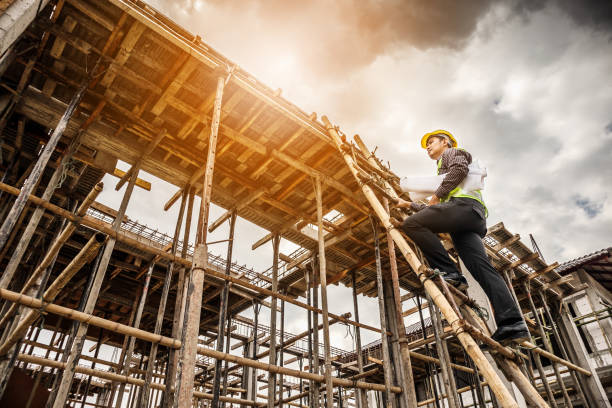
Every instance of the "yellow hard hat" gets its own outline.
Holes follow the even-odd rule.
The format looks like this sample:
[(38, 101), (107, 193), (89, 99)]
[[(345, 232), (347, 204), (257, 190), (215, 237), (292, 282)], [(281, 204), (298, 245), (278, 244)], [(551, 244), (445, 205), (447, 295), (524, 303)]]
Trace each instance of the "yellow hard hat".
[(442, 135), (446, 136), (450, 139), (452, 147), (457, 147), (457, 142), (453, 135), (449, 132), (445, 130), (435, 130), (424, 135), (421, 140), (421, 144), (422, 148), (426, 148), (429, 137), (438, 135)]

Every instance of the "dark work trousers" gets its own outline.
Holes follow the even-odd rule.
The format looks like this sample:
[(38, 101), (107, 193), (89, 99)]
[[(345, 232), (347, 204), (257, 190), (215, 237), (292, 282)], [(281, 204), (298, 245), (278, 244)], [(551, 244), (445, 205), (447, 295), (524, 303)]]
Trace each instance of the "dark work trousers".
[(451, 198), (450, 201), (426, 207), (420, 211), (406, 218), (402, 227), (406, 234), (419, 246), (432, 268), (449, 273), (460, 273), (444, 248), (436, 233), (450, 233), (455, 248), (467, 268), (484, 290), (490, 301), (494, 310), (495, 321), (499, 327), (522, 320), (522, 316), (504, 280), (488, 261), (482, 239), (486, 234), (486, 224), (483, 206), (477, 201), (470, 198)]

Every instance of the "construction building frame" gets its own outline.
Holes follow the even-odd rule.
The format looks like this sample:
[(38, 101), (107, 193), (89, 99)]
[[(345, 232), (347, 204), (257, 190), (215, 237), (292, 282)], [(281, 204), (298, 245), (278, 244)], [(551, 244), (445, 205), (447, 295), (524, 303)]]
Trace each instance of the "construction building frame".
[[(514, 347), (503, 346), (489, 337), (495, 329), (487, 299), (474, 281), (466, 294), (446, 285), (392, 220), (409, 214), (390, 209), (390, 203), (401, 195), (396, 174), (357, 135), (349, 138), (325, 116), (306, 113), (186, 30), (142, 1), (128, 0), (0, 0), (0, 173), (0, 400), (4, 407), (216, 407), (222, 406), (371, 407), (610, 407), (612, 364), (611, 287), (612, 249), (562, 265), (546, 263), (536, 246), (531, 249), (501, 223), (490, 227), (483, 241), (493, 264), (505, 280), (528, 323), (532, 338)], [(169, 183), (177, 189), (159, 213), (179, 208), (172, 237), (128, 218), (128, 205), (149, 206), (132, 200), (134, 189), (153, 189), (143, 171)], [(270, 268), (262, 272), (231, 262), (238, 216), (269, 232), (252, 244), (252, 249), (269, 246)], [(351, 311), (330, 312), (327, 287), (334, 284), (352, 288)], [(380, 326), (360, 323), (358, 296), (377, 298)], [(345, 324), (354, 334), (354, 350), (343, 350), (331, 344), (330, 325)], [(296, 335), (285, 330), (285, 304), (298, 306), (309, 329)], [(228, 223), (227, 256), (209, 254), (209, 234)], [(104, 188), (122, 190), (123, 198), (117, 210), (95, 201)], [(446, 235), (439, 238), (470, 279)], [(280, 253), (281, 239), (300, 247), (291, 254)], [(378, 341), (361, 345), (362, 331), (377, 333)], [(209, 216), (211, 202), (227, 211), (215, 220)], [(101, 185), (106, 174), (116, 176), (116, 185)], [(259, 323), (260, 313), (269, 313), (269, 325)], [(130, 164), (127, 172), (117, 169), (118, 160)], [(113, 350), (112, 358), (99, 353), (105, 346)], [(253, 319), (240, 314), (251, 309)]]

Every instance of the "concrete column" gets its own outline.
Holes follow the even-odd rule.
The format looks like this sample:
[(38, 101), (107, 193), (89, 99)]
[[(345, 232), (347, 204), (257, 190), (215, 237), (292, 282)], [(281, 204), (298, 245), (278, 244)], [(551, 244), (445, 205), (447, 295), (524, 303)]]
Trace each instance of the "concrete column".
[(5, 11), (0, 10), (0, 61), (9, 53), (7, 52), (35, 18), (38, 11), (44, 9), (50, 0), (14, 0)]
[(564, 303), (560, 313), (560, 317), (557, 321), (559, 325), (560, 333), (568, 350), (568, 353), (574, 363), (592, 372), (593, 375), (589, 376), (578, 374), (578, 378), (584, 391), (589, 404), (595, 407), (612, 408), (605, 391), (596, 372), (596, 367), (593, 361), (588, 355), (584, 344), (577, 328), (569, 311), (566, 303)]

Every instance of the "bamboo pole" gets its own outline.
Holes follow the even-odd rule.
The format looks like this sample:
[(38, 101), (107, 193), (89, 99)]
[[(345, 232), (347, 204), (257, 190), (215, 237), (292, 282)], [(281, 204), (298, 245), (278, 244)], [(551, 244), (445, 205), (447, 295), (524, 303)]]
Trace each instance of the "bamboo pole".
[(436, 346), (440, 362), (443, 383), (447, 397), (448, 395), (447, 401), (450, 408), (457, 408), (458, 403), (455, 398), (455, 391), (456, 387), (453, 387), (451, 383), (452, 370), (450, 366), (448, 351), (444, 349), (443, 341), (440, 336), (440, 332), (442, 331), (442, 325), (438, 314), (427, 293), (426, 295), (435, 338), (436, 340)]
[[(152, 261), (148, 268), (144, 283), (141, 292), (140, 299), (136, 313), (135, 320), (133, 326), (138, 329), (140, 325), (141, 320), (148, 293), (152, 273), (156, 264)], [(128, 348), (125, 357), (125, 361), (123, 366), (122, 375), (129, 376), (131, 369), (131, 361), (134, 350), (136, 338), (132, 336), (129, 341)], [(125, 383), (121, 383), (119, 389), (116, 406), (120, 407), (122, 406), (122, 402), (125, 390)]]
[[(417, 401), (413, 373), (410, 356), (410, 352), (406, 335), (406, 331), (402, 311), (401, 298), (399, 288), (399, 277), (394, 242), (388, 231), (386, 235), (388, 249), (394, 301), (397, 319), (398, 331), (398, 338), (402, 364), (403, 364), (403, 381), (404, 397), (406, 400), (407, 407), (414, 407)], [(383, 199), (383, 204), (387, 210), (389, 209), (387, 200)], [(378, 166), (374, 158), (370, 156), (370, 159)]]
[[(363, 362), (361, 350), (362, 350), (360, 328), (356, 326), (355, 331), (355, 346), (358, 370), (359, 374), (363, 374)], [(354, 269), (351, 274), (352, 284), (352, 294), (355, 317), (355, 321), (359, 323), (359, 311), (357, 298), (356, 281), (355, 273)], [(368, 408), (367, 395), (363, 390), (359, 389), (356, 393), (357, 408)]]
[[(179, 265), (179, 275), (177, 284), (176, 297), (173, 317), (172, 338), (178, 338), (182, 332), (184, 313), (186, 301), (186, 286), (188, 282), (186, 278), (186, 269), (183, 265)], [(191, 228), (191, 224), (195, 194), (194, 189), (188, 186), (184, 190), (188, 195), (187, 212), (185, 222), (185, 230), (183, 236), (181, 254), (181, 258), (186, 258)], [(175, 349), (170, 349), (168, 357), (168, 365), (166, 369), (166, 375), (165, 382), (172, 390), (176, 380), (176, 371), (178, 364), (179, 353)], [(173, 406), (174, 397), (173, 393), (163, 392), (162, 407), (167, 408)]]
[[(71, 352), (66, 363), (66, 368), (62, 375), (62, 380), (58, 388), (54, 403), (53, 408), (62, 408), (65, 404), (74, 375), (74, 369), (76, 366), (84, 344), (87, 330), (87, 324), (79, 324), (77, 330)], [(94, 277), (83, 312), (91, 314), (95, 307), (100, 289), (116, 242), (115, 238), (111, 237), (107, 242)], [(121, 224), (135, 185), (138, 171), (134, 171), (125, 190), (124, 195), (112, 227), (115, 232), (119, 230)]]
[[(277, 353), (276, 340), (277, 308), (277, 298), (271, 298), (270, 317), (269, 363), (275, 366)], [(278, 263), (280, 239), (280, 235), (275, 234), (272, 241), (273, 253), (272, 278), (271, 288), (273, 292), (278, 292)], [(268, 372), (268, 399), (267, 408), (273, 408), (276, 395), (276, 378), (275, 373)]]
[[(313, 340), (311, 344), (312, 351), (312, 360), (311, 364), (312, 368), (308, 367), (311, 371), (317, 374), (320, 374), (320, 358), (319, 351), (320, 353), (319, 331), (318, 329), (313, 331)], [(313, 252), (311, 259), (311, 272), (312, 274), (311, 279), (313, 283), (312, 296), (312, 302), (314, 307), (318, 308), (319, 297), (318, 286), (315, 273), (316, 256)], [(320, 408), (321, 404), (321, 397), (319, 387), (315, 385), (313, 388), (313, 397), (312, 408)], [(312, 313), (312, 326), (318, 328), (318, 313)]]
[[(431, 281), (426, 273), (426, 267), (421, 263), (399, 231), (390, 224), (389, 216), (370, 187), (364, 183), (361, 187), (364, 194), (386, 230), (390, 231), (391, 236), (406, 259), (421, 281), (425, 289), (442, 312), (450, 326), (455, 332), (457, 337), (480, 370), (500, 403), (504, 406), (518, 408), (517, 403), (502, 382), (470, 334), (466, 333), (460, 326), (460, 317), (456, 314), (447, 300), (437, 287), (435, 283)], [(322, 119), (328, 131), (356, 180), (359, 180), (357, 169), (350, 154), (342, 150), (343, 143), (338, 133), (325, 116)]]
[(381, 327), (381, 346), (383, 358), (384, 378), (385, 385), (386, 405), (387, 408), (391, 408), (392, 404), (390, 388), (392, 383), (392, 375), (390, 359), (390, 354), (388, 348), (389, 343), (387, 333), (387, 325), (384, 301), (384, 296), (382, 272), (380, 253), (380, 249), (377, 224), (376, 220), (372, 216), (371, 222), (374, 238), (374, 244), (376, 264), (376, 283), (378, 295), (379, 314)]
[[(175, 265), (175, 262), (170, 262), (167, 267), (165, 279), (155, 324), (154, 334), (160, 334), (162, 328), (170, 286)], [(150, 350), (144, 384), (138, 399), (138, 406), (146, 407), (149, 403), (149, 390), (154, 368), (154, 363), (157, 359), (158, 343), (153, 343)], [(171, 251), (174, 256), (176, 254), (183, 217), (187, 199), (187, 189), (181, 198), (181, 203), (175, 229)], [(184, 241), (184, 247), (187, 247), (187, 241)], [(168, 354), (170, 362), (171, 353)]]
[(325, 245), (323, 225), (322, 190), (320, 177), (315, 177), (315, 190), (317, 210), (318, 232), (318, 237), (319, 273), (321, 297), (323, 313), (323, 324), (325, 371), (326, 383), (327, 408), (333, 408), (333, 388), (331, 379), (332, 375), (330, 338), (329, 327), (328, 301), (327, 294), (327, 268), (325, 252)]
[(208, 254), (206, 241), (210, 202), (212, 190), (214, 166), (221, 109), (225, 78), (219, 73), (216, 90), (206, 166), (203, 182), (202, 196), (196, 233), (196, 244), (190, 276), (189, 288), (187, 292), (188, 296), (185, 309), (185, 322), (182, 332), (182, 347), (178, 370), (179, 378), (177, 396), (174, 406), (178, 408), (187, 408), (191, 406), (193, 391), (193, 384), (195, 372), (195, 363), (200, 320), (204, 276), (208, 262)]
[[(549, 342), (548, 338), (542, 325), (542, 321), (541, 320), (527, 284), (524, 284), (523, 287), (526, 293), (530, 307), (535, 319), (537, 328), (545, 348), (548, 352), (552, 352), (552, 348)], [(553, 368), (555, 376), (561, 389), (562, 393), (566, 406), (572, 406), (571, 401), (568, 394), (560, 374), (558, 364), (556, 361), (551, 361)], [(548, 382), (543, 380), (542, 382)]]
[[(225, 281), (220, 297), (219, 318), (218, 322), (216, 346), (218, 351), (222, 351), (224, 346), (225, 333), (224, 326), (226, 325), (229, 293), (229, 282)], [(233, 247), (234, 233), (236, 218), (236, 212), (232, 211), (230, 216), (229, 237), (227, 251), (227, 260), (225, 274), (229, 276), (231, 271), (231, 263)], [(213, 398), (211, 406), (215, 408), (218, 406), (218, 399), (220, 391), (221, 360), (216, 360), (215, 363), (213, 385)], [(227, 342), (229, 345), (230, 340), (228, 337)], [(227, 336), (230, 337), (229, 331)]]

